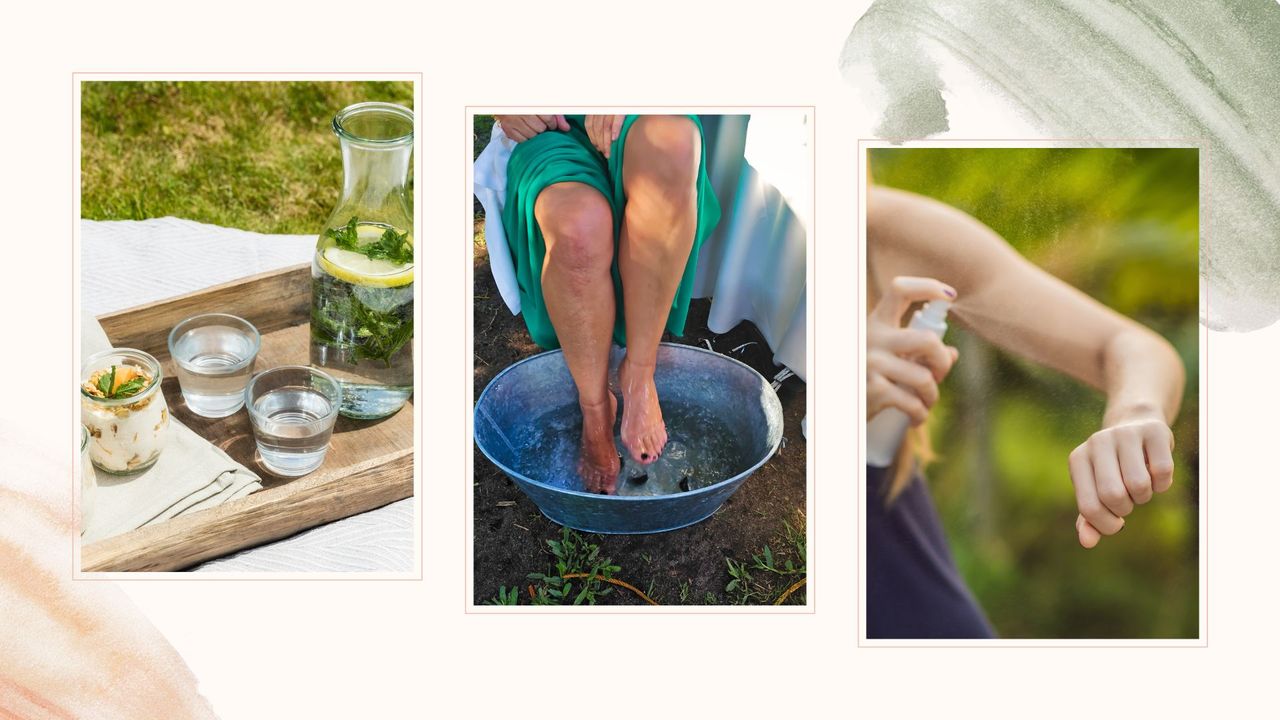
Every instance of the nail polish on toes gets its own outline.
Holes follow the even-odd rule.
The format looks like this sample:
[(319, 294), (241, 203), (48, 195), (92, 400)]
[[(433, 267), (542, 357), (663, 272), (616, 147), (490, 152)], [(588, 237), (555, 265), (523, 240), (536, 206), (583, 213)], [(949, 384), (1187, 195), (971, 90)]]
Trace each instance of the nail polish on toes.
[(646, 460), (650, 457), (648, 453), (642, 453), (641, 458), (642, 460)]

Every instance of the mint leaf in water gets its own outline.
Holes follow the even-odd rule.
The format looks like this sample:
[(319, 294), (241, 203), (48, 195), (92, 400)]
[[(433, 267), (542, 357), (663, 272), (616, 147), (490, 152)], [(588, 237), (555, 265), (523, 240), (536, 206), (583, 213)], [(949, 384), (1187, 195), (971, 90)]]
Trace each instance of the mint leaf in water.
[(338, 247), (361, 254), (371, 259), (385, 259), (396, 264), (405, 264), (412, 263), (414, 259), (414, 247), (408, 240), (408, 233), (397, 232), (394, 228), (385, 228), (382, 234), (377, 240), (364, 244), (359, 243), (358, 219), (353, 217), (342, 228), (330, 228), (325, 231), (325, 236), (333, 239)]
[(405, 264), (412, 263), (414, 259), (414, 250), (412, 245), (407, 241), (408, 233), (399, 233), (391, 228), (387, 228), (376, 244), (378, 255), (384, 257), (390, 261), (399, 264)]
[(339, 346), (349, 351), (350, 364), (359, 365), (361, 360), (376, 360), (391, 368), (393, 358), (412, 339), (413, 329), (412, 306), (384, 296), (399, 293), (403, 289), (354, 288), (326, 274), (318, 278), (313, 294), (311, 329), (313, 338), (320, 343)]
[(325, 230), (325, 235), (335, 241), (338, 247), (352, 251), (361, 252), (358, 242), (358, 218), (352, 217), (345, 226), (338, 228), (330, 228)]

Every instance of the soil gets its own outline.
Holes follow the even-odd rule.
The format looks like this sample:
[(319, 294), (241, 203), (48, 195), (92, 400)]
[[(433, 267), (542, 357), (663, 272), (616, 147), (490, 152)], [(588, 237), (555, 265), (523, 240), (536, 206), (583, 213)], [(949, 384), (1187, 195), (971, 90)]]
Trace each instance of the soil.
[[(661, 604), (771, 604), (803, 575), (782, 575), (750, 568), (752, 593), (725, 590), (731, 580), (726, 559), (751, 564), (767, 544), (778, 566), (789, 560), (797, 567), (806, 567), (803, 546), (784, 541), (785, 522), (804, 534), (807, 451), (800, 425), (806, 414), (806, 386), (794, 376), (783, 383), (778, 391), (784, 413), (784, 443), (775, 456), (744, 482), (738, 491), (710, 518), (691, 527), (659, 534), (625, 536), (583, 535), (620, 568), (613, 576), (639, 588)], [(521, 588), (520, 603), (529, 603), (530, 573), (554, 574), (554, 560), (546, 541), (560, 539), (562, 527), (546, 518), (509, 478), (474, 448), (474, 603), (495, 600), (501, 588)], [(542, 351), (531, 340), (521, 317), (512, 315), (499, 296), (483, 249), (478, 247), (474, 267), (474, 389), (476, 398), (499, 371), (519, 360)], [(756, 326), (744, 321), (728, 333), (717, 335), (706, 329), (710, 300), (693, 301), (684, 338), (664, 337), (665, 341), (708, 347), (739, 360), (771, 379), (781, 370)], [(599, 600), (603, 604), (644, 604), (638, 594), (620, 587)], [(785, 600), (787, 604), (804, 604), (806, 592), (802, 586)]]

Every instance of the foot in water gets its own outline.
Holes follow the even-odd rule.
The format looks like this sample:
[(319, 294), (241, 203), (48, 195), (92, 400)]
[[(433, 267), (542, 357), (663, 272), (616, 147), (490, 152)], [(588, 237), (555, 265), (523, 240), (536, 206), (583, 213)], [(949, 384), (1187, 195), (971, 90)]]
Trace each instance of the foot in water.
[(621, 440), (634, 460), (644, 465), (655, 462), (665, 447), (668, 437), (660, 406), (654, 378), (655, 367), (630, 363), (628, 356), (623, 359), (619, 369), (619, 378), (623, 399), (623, 417), (621, 427)]
[(606, 401), (594, 404), (579, 403), (584, 418), (578, 471), (588, 492), (613, 494), (621, 465), (615, 444), (613, 431), (617, 410), (617, 401), (612, 392), (608, 392)]

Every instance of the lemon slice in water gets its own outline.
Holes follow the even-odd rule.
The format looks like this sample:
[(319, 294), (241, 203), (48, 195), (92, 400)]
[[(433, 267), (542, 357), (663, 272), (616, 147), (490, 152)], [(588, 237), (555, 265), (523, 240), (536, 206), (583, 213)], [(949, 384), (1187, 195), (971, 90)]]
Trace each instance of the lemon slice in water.
[(329, 274), (339, 279), (358, 285), (380, 287), (398, 287), (412, 283), (414, 279), (413, 263), (402, 264), (383, 259), (372, 259), (360, 253), (332, 246), (324, 249), (319, 258), (321, 267)]

